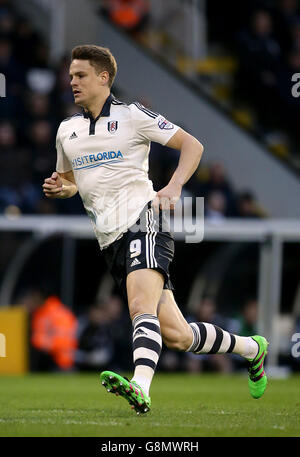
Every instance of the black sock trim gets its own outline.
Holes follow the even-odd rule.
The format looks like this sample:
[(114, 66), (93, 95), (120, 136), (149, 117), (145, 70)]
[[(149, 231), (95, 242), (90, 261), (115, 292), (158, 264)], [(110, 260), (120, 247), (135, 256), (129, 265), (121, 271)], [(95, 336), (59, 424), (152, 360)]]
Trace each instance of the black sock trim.
[(160, 334), (160, 326), (154, 323), (147, 322), (143, 321), (135, 325), (134, 330), (135, 332), (139, 327), (143, 327), (142, 326), (148, 329), (156, 332)]
[(206, 341), (207, 335), (207, 330), (204, 324), (202, 323), (197, 323), (195, 324), (199, 327), (200, 333), (200, 342), (198, 346), (198, 347), (195, 348), (194, 352), (200, 352), (204, 345)]
[(156, 368), (156, 363), (149, 359), (145, 358), (140, 358), (136, 360), (135, 361), (134, 365), (136, 366), (140, 365), (147, 366), (153, 369), (154, 371)]
[(159, 356), (161, 352), (161, 348), (160, 344), (153, 340), (149, 338), (145, 337), (138, 337), (134, 340), (133, 345), (133, 351), (141, 347), (144, 348), (149, 349), (155, 352), (156, 352)]
[(214, 326), (214, 327), (216, 331), (216, 338), (214, 343), (208, 354), (214, 354), (218, 353), (219, 350), (223, 340), (223, 330), (219, 327), (215, 325)]
[(236, 343), (236, 339), (234, 335), (230, 333), (231, 342), (230, 345), (229, 349), (225, 352), (230, 353), (232, 352), (234, 348)]

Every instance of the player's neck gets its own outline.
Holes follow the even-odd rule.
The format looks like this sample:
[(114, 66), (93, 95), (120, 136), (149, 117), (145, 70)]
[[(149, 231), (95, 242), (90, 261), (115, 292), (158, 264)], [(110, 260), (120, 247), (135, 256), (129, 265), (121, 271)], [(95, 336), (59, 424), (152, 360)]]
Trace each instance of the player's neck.
[(110, 94), (110, 89), (108, 88), (102, 93), (98, 95), (100, 96), (95, 97), (93, 100), (88, 106), (84, 107), (85, 111), (87, 111), (92, 115), (94, 119), (98, 117), (101, 112), (105, 102), (109, 96)]

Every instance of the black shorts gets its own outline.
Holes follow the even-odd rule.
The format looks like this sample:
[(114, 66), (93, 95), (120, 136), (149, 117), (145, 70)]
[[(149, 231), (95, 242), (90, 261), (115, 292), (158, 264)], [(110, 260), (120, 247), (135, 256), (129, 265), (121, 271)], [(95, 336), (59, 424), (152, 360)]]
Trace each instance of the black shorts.
[(174, 253), (174, 241), (169, 229), (168, 222), (163, 211), (160, 210), (159, 214), (155, 213), (150, 202), (143, 209), (137, 222), (124, 233), (122, 237), (111, 244), (106, 248), (102, 252), (108, 267), (116, 283), (124, 295), (127, 299), (126, 280), (127, 275), (131, 272), (140, 269), (153, 269), (158, 271), (164, 276), (164, 289), (174, 289), (169, 277), (169, 266), (173, 259)]

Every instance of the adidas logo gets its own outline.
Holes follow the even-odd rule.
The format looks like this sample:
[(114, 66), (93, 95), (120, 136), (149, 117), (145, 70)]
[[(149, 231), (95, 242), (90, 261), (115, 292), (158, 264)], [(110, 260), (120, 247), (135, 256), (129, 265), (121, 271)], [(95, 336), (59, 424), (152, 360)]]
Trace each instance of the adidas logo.
[(134, 259), (130, 266), (131, 267), (141, 264), (141, 263), (137, 258), (135, 259)]
[(69, 140), (73, 139), (78, 138), (75, 132), (73, 132), (69, 138)]
[(134, 334), (134, 338), (135, 337), (138, 335), (146, 335), (148, 334), (141, 329), (137, 329)]

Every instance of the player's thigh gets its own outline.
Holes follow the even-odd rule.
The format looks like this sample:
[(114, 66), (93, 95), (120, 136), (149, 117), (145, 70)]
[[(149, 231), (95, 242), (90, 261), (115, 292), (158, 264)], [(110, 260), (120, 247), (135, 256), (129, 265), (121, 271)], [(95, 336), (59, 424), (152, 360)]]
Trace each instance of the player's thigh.
[(167, 347), (177, 350), (185, 351), (191, 346), (193, 339), (193, 334), (191, 328), (185, 319), (176, 303), (172, 290), (163, 290), (159, 303), (158, 316), (161, 330), (162, 338)]
[(162, 293), (164, 282), (164, 278), (162, 274), (154, 269), (138, 269), (131, 272), (127, 275), (126, 284), (129, 309), (131, 319), (140, 314), (144, 313), (148, 313), (156, 315), (158, 303)]

